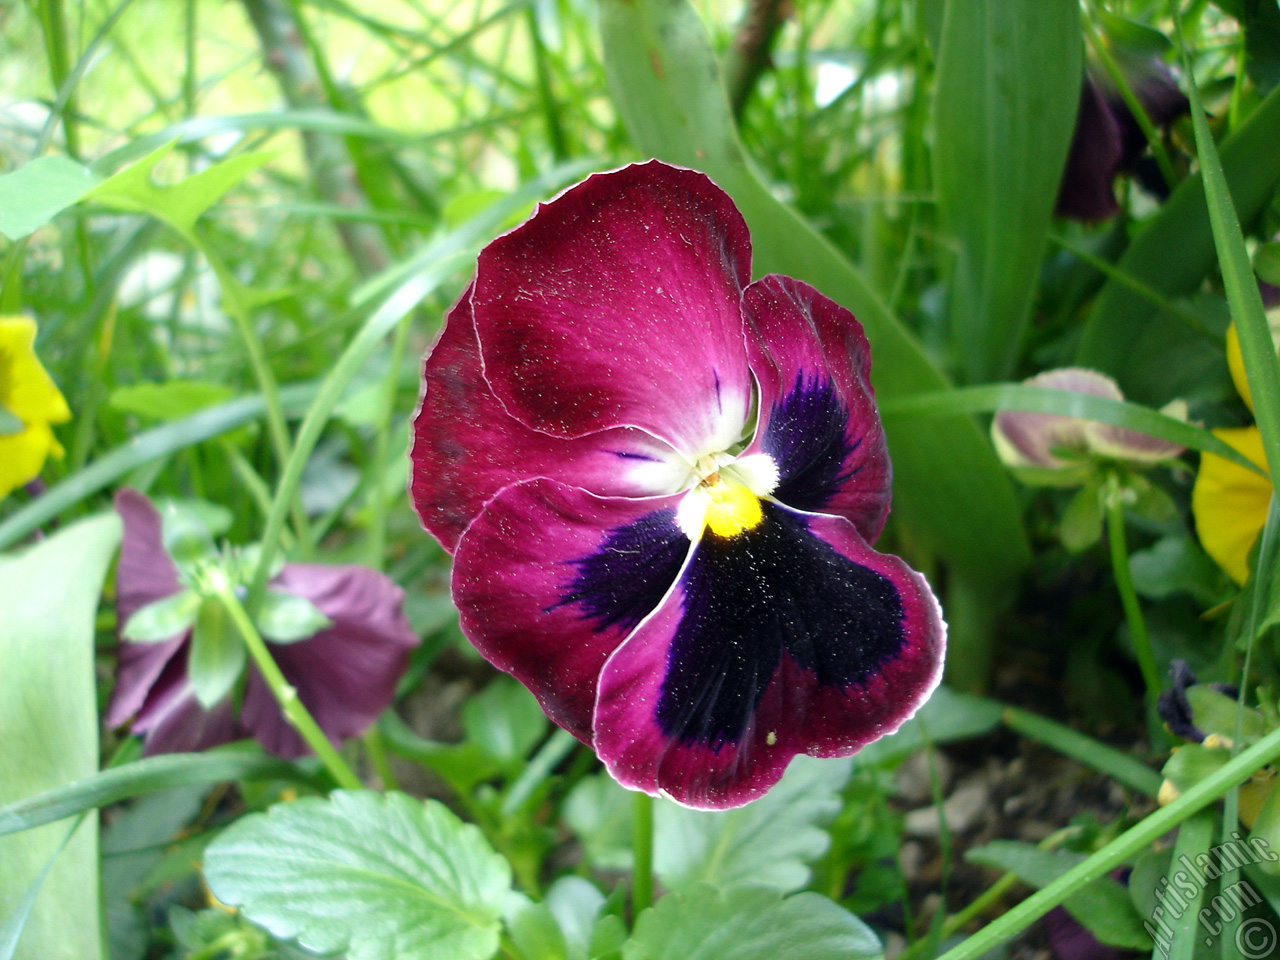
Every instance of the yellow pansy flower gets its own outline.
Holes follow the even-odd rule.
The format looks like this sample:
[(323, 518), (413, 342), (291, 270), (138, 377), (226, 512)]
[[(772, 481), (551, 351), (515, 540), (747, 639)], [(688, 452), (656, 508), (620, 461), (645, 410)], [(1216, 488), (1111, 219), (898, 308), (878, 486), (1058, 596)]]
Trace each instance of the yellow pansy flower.
[(64, 422), (70, 419), (70, 411), (64, 398), (34, 353), (36, 323), (28, 317), (0, 316), (0, 497), (7, 496), (11, 491), (37, 477), (48, 455), (61, 456), (63, 452), (52, 431), (51, 424)]
[[(1248, 578), (1248, 556), (1264, 525), (1273, 486), (1266, 477), (1214, 454), (1206, 452), (1202, 454), (1192, 494), (1192, 508), (1197, 534), (1206, 552), (1237, 582), (1243, 584)], [(1267, 465), (1260, 430), (1255, 426), (1240, 428), (1213, 429), (1212, 433), (1265, 470)]]

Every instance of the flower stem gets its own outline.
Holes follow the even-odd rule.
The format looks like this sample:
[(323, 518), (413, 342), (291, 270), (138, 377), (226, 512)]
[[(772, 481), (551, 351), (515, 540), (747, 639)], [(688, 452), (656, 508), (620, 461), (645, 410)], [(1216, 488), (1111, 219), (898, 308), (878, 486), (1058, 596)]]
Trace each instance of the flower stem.
[(1120, 597), (1146, 690), (1145, 701), (1153, 746), (1163, 742), (1164, 737), (1156, 709), (1156, 699), (1162, 687), (1149, 635), (1134, 586), (1130, 569), (1120, 484), (1113, 476), (1105, 484), (1103, 493), (1113, 575)]
[(637, 791), (633, 796), (633, 860), (632, 905), (633, 921), (653, 903), (653, 797)]
[(239, 631), (254, 662), (280, 706), (285, 717), (320, 759), (339, 786), (351, 789), (361, 789), (362, 783), (340, 755), (302, 703), (295, 688), (289, 684), (267, 648), (266, 644), (244, 608), (225, 580), (212, 587)]

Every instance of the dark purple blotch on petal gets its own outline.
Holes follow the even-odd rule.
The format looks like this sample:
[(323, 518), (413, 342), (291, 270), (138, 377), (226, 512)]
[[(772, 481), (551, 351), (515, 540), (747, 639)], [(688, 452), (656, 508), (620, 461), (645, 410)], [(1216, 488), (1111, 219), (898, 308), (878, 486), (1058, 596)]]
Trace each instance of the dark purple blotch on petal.
[(845, 466), (861, 444), (861, 439), (850, 443), (846, 434), (849, 412), (830, 380), (824, 377), (799, 373), (791, 390), (775, 403), (767, 418), (762, 447), (778, 466), (780, 482), (773, 494), (778, 500), (794, 508), (810, 512), (822, 510), (859, 471), (858, 466), (850, 469)]
[[(1201, 744), (1207, 735), (1194, 723), (1194, 711), (1187, 695), (1188, 688), (1197, 684), (1197, 678), (1184, 660), (1176, 659), (1169, 665), (1172, 687), (1159, 693), (1157, 701), (1157, 713), (1173, 734), (1185, 740)], [(1234, 685), (1215, 683), (1208, 687), (1234, 699), (1239, 698), (1239, 688)]]
[(689, 551), (689, 541), (676, 524), (676, 510), (664, 509), (644, 516), (609, 533), (596, 552), (571, 562), (577, 571), (562, 600), (550, 609), (569, 604), (580, 604), (584, 617), (594, 620), (597, 631), (615, 628), (631, 631), (659, 604), (678, 574)]
[(699, 543), (684, 578), (685, 598), (683, 617), (674, 635), (655, 719), (667, 737), (716, 749), (740, 739), (778, 667), (785, 650), (799, 667), (815, 674), (819, 685), (844, 689), (862, 684), (902, 649), (905, 641), (903, 604), (893, 584), (883, 576), (848, 559), (809, 532), (803, 519), (765, 502), (761, 524), (729, 540), (709, 533)]

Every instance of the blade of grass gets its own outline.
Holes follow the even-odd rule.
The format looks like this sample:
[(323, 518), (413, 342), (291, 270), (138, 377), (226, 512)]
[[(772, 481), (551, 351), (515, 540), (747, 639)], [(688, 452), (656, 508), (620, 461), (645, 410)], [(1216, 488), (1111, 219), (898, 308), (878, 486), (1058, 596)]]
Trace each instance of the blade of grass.
[(1053, 749), (1111, 777), (1127, 787), (1155, 798), (1162, 782), (1159, 774), (1129, 755), (1056, 722), (1016, 707), (1006, 707), (1002, 713), (1002, 720), (1009, 728), (1020, 735), (1037, 741)]

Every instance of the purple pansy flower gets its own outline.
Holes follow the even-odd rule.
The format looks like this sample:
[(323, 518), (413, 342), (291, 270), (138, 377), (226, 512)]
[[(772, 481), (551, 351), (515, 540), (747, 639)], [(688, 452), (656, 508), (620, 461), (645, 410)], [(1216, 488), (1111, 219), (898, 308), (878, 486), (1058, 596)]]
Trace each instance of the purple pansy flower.
[[(335, 741), (362, 734), (391, 703), (397, 681), (406, 669), (408, 652), (419, 642), (402, 611), (404, 592), (381, 573), (358, 565), (286, 564), (271, 582), (271, 588), (306, 599), (330, 622), (309, 638), (270, 647), (279, 668), (322, 730)], [(164, 641), (151, 643), (120, 642), (115, 686), (106, 714), (107, 723), (117, 727), (131, 720), (131, 732), (145, 735), (144, 753), (151, 754), (200, 750), (247, 736), (256, 738), (268, 752), (291, 759), (310, 751), (286, 719), (258, 670), (249, 665), (238, 714), (228, 697), (208, 708), (201, 705), (187, 672), (193, 633), (189, 628)], [(137, 611), (184, 590), (177, 565), (164, 546), (161, 517), (149, 500), (135, 489), (119, 491), (114, 504), (123, 522), (124, 533), (117, 575), (117, 614), (121, 632)]]
[(775, 274), (750, 284), (750, 239), (745, 222), (728, 196), (703, 174), (652, 161), (589, 177), (481, 251), (474, 280), (449, 313), (442, 334), (425, 361), (423, 398), (414, 425), (412, 497), (425, 525), (454, 555), (453, 590), (464, 632), (487, 659), (528, 686), (553, 720), (591, 746), (622, 785), (703, 809), (740, 805), (765, 793), (796, 754), (847, 756), (909, 719), (939, 681), (946, 632), (938, 606), (925, 580), (899, 559), (873, 550), (890, 506), (890, 465), (869, 379), (869, 349), (861, 327), (849, 312), (802, 282)]

